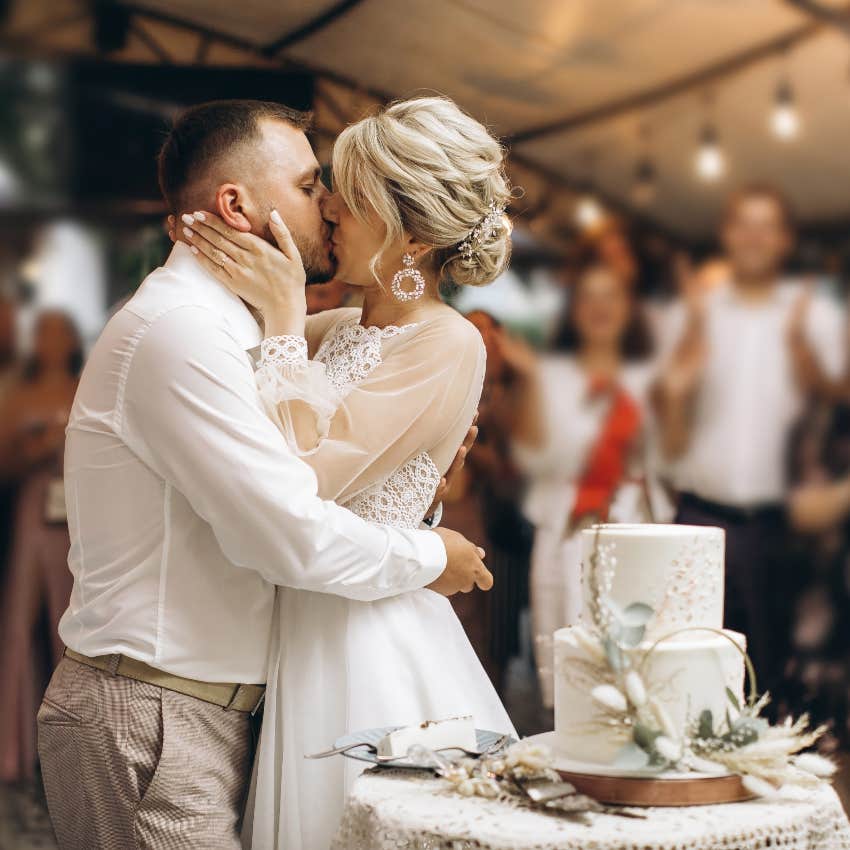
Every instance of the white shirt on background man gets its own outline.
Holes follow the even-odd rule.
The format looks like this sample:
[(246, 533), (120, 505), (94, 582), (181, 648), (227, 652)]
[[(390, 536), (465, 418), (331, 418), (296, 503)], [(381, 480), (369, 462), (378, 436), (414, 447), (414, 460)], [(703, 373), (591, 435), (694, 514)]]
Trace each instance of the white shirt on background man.
[[(706, 295), (707, 364), (698, 392), (690, 442), (685, 454), (670, 466), (672, 482), (679, 491), (694, 493), (704, 499), (743, 509), (781, 502), (785, 495), (788, 440), (793, 427), (802, 410), (804, 399), (795, 379), (789, 343), (789, 326), (794, 306), (802, 292), (801, 284), (782, 280), (766, 300), (755, 304), (742, 300), (732, 285), (719, 287)], [(821, 366), (833, 378), (840, 377), (846, 365), (846, 315), (837, 302), (822, 293), (814, 293), (809, 306), (803, 331)], [(665, 349), (671, 352), (683, 329), (685, 314), (682, 304), (670, 317)]]
[(447, 559), (442, 541), (433, 532), (392, 529), (369, 524), (333, 503), (319, 500), (314, 471), (293, 455), (260, 404), (249, 351), (262, 341), (259, 327), (242, 301), (202, 269), (184, 244), (177, 243), (165, 265), (149, 275), (133, 298), (112, 318), (93, 349), (81, 381), (68, 426), (65, 475), (71, 545), (69, 564), (75, 580), (71, 600), (58, 631), (69, 648), (91, 656), (121, 653), (177, 675), (207, 681), (264, 683), (276, 584), (368, 601), (423, 587), (441, 575)]

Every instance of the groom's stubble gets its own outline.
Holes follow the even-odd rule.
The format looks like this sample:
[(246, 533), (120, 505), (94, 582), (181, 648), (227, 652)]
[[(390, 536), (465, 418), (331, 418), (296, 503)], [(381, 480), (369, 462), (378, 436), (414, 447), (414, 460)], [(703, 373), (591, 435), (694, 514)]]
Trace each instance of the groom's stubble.
[[(307, 286), (324, 284), (334, 279), (336, 268), (336, 260), (328, 254), (325, 246), (330, 235), (330, 224), (325, 222), (326, 228), (319, 237), (307, 237), (296, 228), (290, 226), (285, 210), (278, 210), (285, 222), (289, 228), (304, 265)], [(276, 246), (276, 241), (268, 224), (268, 217), (266, 217), (261, 235), (269, 243)]]

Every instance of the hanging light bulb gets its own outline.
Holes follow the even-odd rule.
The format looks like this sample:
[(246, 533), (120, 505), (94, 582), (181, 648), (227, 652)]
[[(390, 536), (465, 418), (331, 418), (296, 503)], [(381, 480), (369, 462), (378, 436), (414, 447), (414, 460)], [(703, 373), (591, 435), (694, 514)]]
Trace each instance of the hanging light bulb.
[(777, 87), (770, 124), (774, 135), (783, 140), (790, 140), (798, 134), (800, 126), (799, 114), (796, 108), (792, 89), (787, 80), (782, 80)]
[(604, 215), (604, 210), (596, 198), (591, 195), (586, 195), (579, 199), (575, 209), (575, 219), (578, 226), (584, 230), (592, 228), (601, 221)]
[(710, 123), (703, 128), (700, 138), (700, 143), (696, 158), (696, 171), (700, 178), (707, 181), (714, 181), (722, 177), (726, 169), (726, 162), (724, 154), (718, 142), (716, 130)]
[(645, 156), (638, 161), (635, 170), (635, 177), (632, 192), (632, 198), (635, 204), (642, 206), (649, 206), (655, 199), (657, 190), (656, 179), (656, 169), (651, 157)]

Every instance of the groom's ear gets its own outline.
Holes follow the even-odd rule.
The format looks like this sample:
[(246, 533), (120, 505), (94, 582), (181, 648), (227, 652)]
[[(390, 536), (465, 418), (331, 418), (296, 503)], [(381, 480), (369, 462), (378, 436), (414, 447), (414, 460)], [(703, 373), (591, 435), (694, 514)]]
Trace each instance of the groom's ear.
[(220, 185), (216, 193), (215, 202), (216, 209), (214, 211), (229, 225), (240, 231), (247, 232), (252, 231), (251, 215), (244, 188), (237, 184), (228, 183)]

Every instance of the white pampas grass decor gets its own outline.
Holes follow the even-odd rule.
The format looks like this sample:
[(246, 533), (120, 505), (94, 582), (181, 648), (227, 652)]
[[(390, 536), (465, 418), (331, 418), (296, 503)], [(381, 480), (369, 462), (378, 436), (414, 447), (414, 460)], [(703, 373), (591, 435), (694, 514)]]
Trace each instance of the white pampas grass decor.
[(597, 665), (606, 666), (607, 662), (605, 653), (598, 639), (595, 639), (586, 633), (583, 628), (574, 629), (573, 636), (576, 641), (592, 658)]
[(640, 675), (636, 670), (631, 670), (626, 674), (624, 683), (627, 696), (631, 702), (635, 707), (640, 708), (645, 705), (647, 698), (646, 688)]
[(828, 778), (835, 774), (837, 767), (833, 761), (816, 753), (804, 753), (797, 756), (793, 759), (794, 766), (815, 776), (822, 778)]
[(727, 767), (717, 762), (691, 754), (687, 758), (688, 765), (694, 770), (701, 773), (716, 775), (725, 774), (729, 772)]
[(741, 778), (742, 783), (746, 789), (756, 796), (766, 798), (776, 797), (777, 793), (777, 789), (772, 784), (753, 775), (743, 775)]
[(599, 704), (614, 712), (621, 713), (625, 713), (629, 707), (626, 698), (621, 691), (614, 686), (607, 684), (603, 684), (593, 688), (591, 695)]
[(681, 747), (672, 739), (664, 735), (656, 737), (654, 744), (658, 753), (669, 762), (674, 763), (678, 761), (681, 757)]
[(650, 708), (663, 733), (669, 738), (674, 739), (678, 737), (676, 730), (668, 713), (658, 699), (651, 697), (648, 702)]

